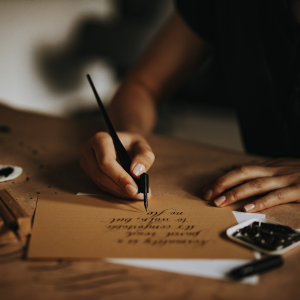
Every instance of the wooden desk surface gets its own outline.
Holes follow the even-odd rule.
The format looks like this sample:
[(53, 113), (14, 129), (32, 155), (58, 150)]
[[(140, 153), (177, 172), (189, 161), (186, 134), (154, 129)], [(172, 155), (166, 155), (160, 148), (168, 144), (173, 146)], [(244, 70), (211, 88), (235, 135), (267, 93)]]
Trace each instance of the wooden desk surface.
[[(25, 249), (16, 243), (0, 244), (0, 299), (6, 300), (15, 299), (71, 299), (145, 299), (295, 299), (299, 299), (300, 257), (300, 249), (292, 250), (284, 255), (285, 263), (283, 267), (260, 276), (259, 284), (254, 286), (158, 271), (106, 263), (102, 261), (92, 262), (71, 262), (67, 261), (49, 262), (29, 262), (22, 259)], [(23, 169), (21, 177), (8, 182), (0, 183), (0, 188), (8, 190), (17, 200), (29, 215), (33, 216), (38, 194), (55, 193), (100, 192), (79, 167), (79, 145), (99, 129), (96, 124), (53, 118), (16, 111), (0, 106), (0, 125), (10, 126), (10, 132), (0, 132), (0, 164), (20, 165)], [(148, 139), (156, 155), (156, 162), (149, 172), (151, 187), (154, 195), (194, 195), (202, 197), (201, 188), (216, 178), (232, 165), (252, 161), (253, 157), (242, 154), (158, 136), (152, 136)], [(300, 228), (300, 204), (286, 204), (263, 211), (266, 217), (296, 228)], [(242, 202), (230, 207), (235, 210), (242, 208)]]

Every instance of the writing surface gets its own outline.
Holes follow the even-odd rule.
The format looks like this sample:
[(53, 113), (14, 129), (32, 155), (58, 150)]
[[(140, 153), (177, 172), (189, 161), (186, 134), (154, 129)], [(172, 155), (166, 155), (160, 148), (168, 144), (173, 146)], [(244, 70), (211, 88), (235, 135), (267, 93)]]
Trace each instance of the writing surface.
[(254, 258), (252, 251), (228, 240), (224, 233), (226, 229), (237, 223), (230, 209), (212, 207), (210, 203), (197, 198), (173, 197), (153, 197), (149, 202), (148, 212), (145, 211), (142, 201), (135, 202), (122, 200), (112, 196), (86, 196), (64, 195), (41, 195), (38, 201), (28, 253), (28, 258), (72, 258), (76, 259), (83, 258), (216, 258), (221, 259), (228, 258), (245, 259)]

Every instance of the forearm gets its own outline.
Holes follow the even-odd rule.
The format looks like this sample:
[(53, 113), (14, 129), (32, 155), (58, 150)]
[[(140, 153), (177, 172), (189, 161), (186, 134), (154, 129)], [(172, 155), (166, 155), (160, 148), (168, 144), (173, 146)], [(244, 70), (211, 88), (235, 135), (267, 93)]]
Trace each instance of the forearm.
[(142, 83), (130, 78), (128, 78), (123, 84), (114, 97), (111, 104), (109, 108), (109, 113), (116, 130), (121, 131), (127, 131), (139, 133), (145, 135), (150, 132), (153, 128), (155, 123), (156, 117), (156, 103), (154, 99), (155, 95), (152, 95), (150, 91), (148, 91)]
[(169, 95), (186, 77), (194, 69), (205, 59), (211, 48), (210, 44), (196, 36), (187, 26), (177, 14), (174, 14), (165, 25), (148, 48), (148, 49), (127, 77), (111, 103), (110, 110), (115, 125), (118, 130), (131, 131), (140, 133), (144, 135), (151, 131), (154, 125), (156, 116), (156, 106), (159, 101)]

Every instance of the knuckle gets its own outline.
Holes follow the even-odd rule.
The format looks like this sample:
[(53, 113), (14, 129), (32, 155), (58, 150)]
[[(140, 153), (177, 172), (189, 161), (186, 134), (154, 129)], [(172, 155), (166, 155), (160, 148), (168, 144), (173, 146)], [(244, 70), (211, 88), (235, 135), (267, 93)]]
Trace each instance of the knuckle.
[(264, 183), (262, 179), (256, 179), (252, 181), (251, 182), (251, 183), (255, 189), (259, 190), (263, 188)]
[(238, 191), (235, 189), (231, 190), (228, 194), (228, 197), (233, 201), (238, 200)]
[(222, 178), (218, 178), (220, 179), (217, 179), (215, 183), (215, 187), (218, 189), (223, 189), (224, 187), (224, 180)]
[(105, 170), (109, 168), (111, 164), (111, 160), (105, 157), (103, 157), (99, 160), (98, 164), (101, 170)]
[(286, 195), (286, 193), (281, 190), (277, 190), (274, 192), (274, 196), (275, 196), (277, 200), (282, 200)]
[(101, 141), (106, 140), (110, 138), (111, 138), (109, 134), (105, 132), (97, 132), (92, 138), (92, 143), (95, 144), (99, 144)]
[(286, 174), (288, 175), (280, 176), (280, 178), (282, 178), (287, 185), (294, 184), (298, 181), (297, 174), (295, 177), (295, 174)]
[(266, 198), (264, 198), (260, 199), (260, 200), (256, 202), (255, 206), (256, 206), (258, 210), (262, 210), (268, 207), (268, 202)]
[(242, 165), (244, 166), (241, 166), (238, 168), (239, 172), (243, 175), (248, 175), (250, 171), (250, 166)]
[(94, 136), (95, 139), (107, 138), (109, 136), (108, 133), (107, 133), (103, 131), (99, 131), (101, 132), (97, 132)]
[(117, 184), (121, 186), (123, 186), (126, 182), (127, 184), (126, 176), (120, 175), (122, 176), (118, 176), (117, 180)]

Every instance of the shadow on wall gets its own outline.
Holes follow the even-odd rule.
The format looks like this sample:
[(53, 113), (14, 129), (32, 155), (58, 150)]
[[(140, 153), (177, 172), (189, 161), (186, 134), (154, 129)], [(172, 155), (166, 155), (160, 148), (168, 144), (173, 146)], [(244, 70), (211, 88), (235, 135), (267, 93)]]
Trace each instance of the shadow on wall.
[(37, 49), (37, 68), (39, 73), (49, 89), (54, 93), (61, 94), (75, 89), (78, 87), (85, 76), (84, 72), (86, 65), (96, 60), (104, 60), (114, 69), (118, 80), (123, 78), (137, 58), (153, 33), (169, 13), (171, 5), (171, 1), (151, 0), (120, 0), (116, 2), (116, 9), (118, 12), (118, 16), (109, 21), (103, 21), (99, 18), (89, 17), (79, 21), (69, 39), (61, 44), (53, 46), (45, 45)]

